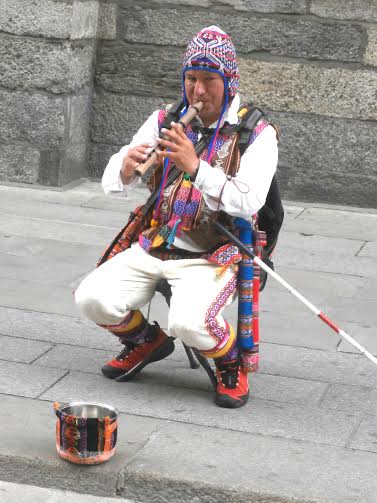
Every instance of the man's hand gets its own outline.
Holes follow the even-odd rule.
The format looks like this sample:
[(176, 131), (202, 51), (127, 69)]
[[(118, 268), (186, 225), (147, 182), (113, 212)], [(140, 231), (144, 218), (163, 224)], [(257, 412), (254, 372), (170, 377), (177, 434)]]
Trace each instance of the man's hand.
[(140, 163), (144, 162), (147, 158), (149, 153), (153, 150), (153, 145), (145, 143), (138, 146), (130, 148), (127, 153), (123, 160), (121, 171), (120, 173), (123, 184), (127, 184), (129, 180), (133, 177), (135, 170)]
[(177, 166), (177, 168), (191, 175), (195, 174), (199, 166), (199, 159), (195, 152), (194, 146), (188, 138), (180, 125), (173, 122), (171, 124), (172, 128), (169, 130), (164, 128), (160, 131), (168, 138), (164, 139), (159, 138), (158, 142), (160, 146), (169, 149), (169, 151), (162, 151), (156, 148), (156, 153), (160, 156), (168, 158)]

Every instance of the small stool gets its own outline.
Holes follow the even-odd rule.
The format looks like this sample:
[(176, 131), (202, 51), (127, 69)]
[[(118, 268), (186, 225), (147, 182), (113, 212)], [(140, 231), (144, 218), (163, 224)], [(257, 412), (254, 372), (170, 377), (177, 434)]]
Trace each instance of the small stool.
[[(214, 371), (210, 365), (207, 359), (196, 349), (188, 346), (182, 342), (184, 348), (188, 358), (190, 365), (191, 369), (197, 369), (201, 365), (206, 372), (215, 390), (218, 384), (216, 375)], [(171, 291), (171, 287), (166, 280), (162, 279), (157, 284), (156, 289), (165, 299), (169, 307), (172, 293)], [(174, 339), (173, 337), (169, 336), (169, 339)]]

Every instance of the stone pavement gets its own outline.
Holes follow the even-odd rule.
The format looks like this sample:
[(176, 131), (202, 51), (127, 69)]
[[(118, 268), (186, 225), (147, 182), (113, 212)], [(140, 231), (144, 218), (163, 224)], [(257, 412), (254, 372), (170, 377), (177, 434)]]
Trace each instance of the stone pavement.
[[(80, 317), (73, 303), (72, 290), (92, 267), (103, 248), (125, 222), (128, 213), (144, 195), (136, 190), (128, 197), (104, 197), (99, 184), (88, 181), (66, 191), (0, 185), (0, 348), (1, 439), (0, 448), (0, 480), (102, 496), (126, 498), (147, 503), (172, 502), (260, 502), (377, 503), (377, 367), (312, 315), (300, 302), (270, 278), (261, 298), (261, 371), (251, 377), (253, 395), (247, 406), (239, 410), (220, 409), (214, 405), (211, 386), (204, 371), (190, 369), (179, 340), (170, 358), (149, 366), (132, 383), (117, 383), (102, 378), (100, 365), (120, 348), (110, 335)], [(377, 211), (319, 205), (286, 203), (286, 220), (275, 256), (276, 271), (368, 349), (377, 355)], [(110, 403), (121, 411), (117, 452), (110, 462), (92, 467), (78, 467), (60, 459), (55, 452), (55, 421), (51, 403), (90, 400)], [(166, 327), (167, 309), (163, 299), (157, 296), (145, 312)], [(235, 307), (229, 309), (229, 318), (235, 318)]]
[(50, 489), (0, 481), (0, 501), (3, 503), (29, 503), (32, 501), (38, 503), (65, 503), (69, 502), (80, 503), (135, 503), (130, 500), (115, 498), (100, 497), (96, 496), (80, 494), (76, 492), (67, 491), (63, 491), (55, 489)]

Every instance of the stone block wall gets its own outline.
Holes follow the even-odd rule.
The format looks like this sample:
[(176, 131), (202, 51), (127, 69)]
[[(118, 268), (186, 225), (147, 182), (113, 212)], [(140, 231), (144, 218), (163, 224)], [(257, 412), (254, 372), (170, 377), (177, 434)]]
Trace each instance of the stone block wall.
[(0, 142), (0, 179), (60, 185), (86, 174), (99, 178), (110, 156), (131, 139), (132, 135), (152, 111), (162, 103), (174, 100), (180, 95), (180, 63), (187, 42), (201, 27), (216, 23), (231, 35), (237, 48), (240, 64), (242, 97), (263, 108), (281, 129), (279, 175), (284, 199), (334, 203), (376, 208), (377, 152), (377, 0), (1, 0), (0, 5)]
[(231, 35), (237, 48), (240, 64), (242, 97), (262, 107), (281, 128), (279, 176), (284, 199), (324, 202), (376, 208), (377, 154), (377, 0), (148, 0), (135, 2), (120, 0), (112, 6), (117, 10), (117, 25), (112, 39), (98, 43), (91, 134), (90, 174), (100, 176), (110, 156), (126, 143), (148, 114), (162, 102), (175, 100), (180, 94), (179, 66), (186, 43), (201, 27), (216, 23)]
[(92, 95), (93, 75), (99, 4), (93, 0), (1, 0), (0, 6), (0, 179), (10, 182), (35, 183), (59, 186), (86, 175), (88, 162), (89, 122)]

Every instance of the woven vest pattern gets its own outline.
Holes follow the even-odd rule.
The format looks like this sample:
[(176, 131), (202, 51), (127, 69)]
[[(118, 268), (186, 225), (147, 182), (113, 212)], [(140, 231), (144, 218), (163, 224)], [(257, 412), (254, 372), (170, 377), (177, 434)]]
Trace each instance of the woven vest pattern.
[[(230, 225), (231, 218), (210, 210), (204, 203), (201, 193), (190, 183), (190, 187), (183, 187), (178, 197), (179, 188), (183, 180), (183, 174), (170, 186), (165, 189), (161, 206), (161, 218), (164, 224), (156, 229), (150, 229), (150, 222), (151, 214), (133, 220), (127, 223), (106, 249), (100, 258), (97, 265), (101, 265), (105, 261), (110, 259), (119, 253), (129, 248), (131, 244), (139, 239), (143, 248), (162, 259), (186, 258), (191, 255), (189, 251), (187, 255), (174, 253), (174, 248), (167, 251), (166, 246), (161, 246), (169, 236), (180, 216), (186, 229), (190, 229), (190, 236), (194, 242), (198, 243), (205, 239), (206, 246), (209, 251), (200, 255), (204, 257), (209, 257), (218, 249), (224, 245), (224, 239), (212, 230), (211, 222), (220, 215), (226, 220), (221, 223)], [(233, 139), (228, 135), (219, 134), (215, 146), (216, 153), (212, 161), (212, 165), (221, 169), (224, 164), (226, 154)], [(153, 191), (160, 181), (162, 174), (162, 164), (155, 171), (148, 183), (149, 188)], [(262, 120), (254, 130), (249, 140), (249, 145), (253, 143), (257, 137), (269, 123)], [(186, 130), (186, 134), (193, 144), (198, 140), (198, 135), (189, 124)], [(159, 111), (158, 122), (160, 127), (171, 105)], [(152, 240), (161, 232), (160, 248), (151, 246)], [(233, 176), (237, 174), (238, 164), (232, 166), (231, 162), (229, 172)], [(206, 159), (208, 152), (206, 148), (199, 158)], [(173, 214), (175, 200), (179, 213)], [(138, 207), (134, 212), (138, 215), (142, 211), (142, 207)], [(180, 203), (180, 197), (187, 199)], [(234, 154), (238, 153), (238, 148), (236, 148)], [(212, 255), (217, 257), (216, 252)], [(196, 257), (201, 256), (195, 253)]]
[[(139, 243), (142, 248), (149, 252), (166, 244), (171, 247), (175, 236), (181, 232), (185, 233), (201, 248), (210, 250), (226, 241), (212, 230), (212, 223), (217, 217), (217, 212), (208, 208), (201, 193), (190, 180), (185, 179), (183, 172), (175, 182), (163, 191), (159, 217), (159, 223), (157, 227), (147, 229), (140, 234)], [(215, 154), (211, 163), (212, 166), (225, 171), (230, 164), (237, 171), (239, 163), (239, 153), (236, 147), (236, 139), (234, 135), (219, 134), (216, 140)], [(186, 134), (194, 145), (198, 140), (198, 133), (189, 125), (186, 129)], [(165, 118), (168, 108), (160, 111), (158, 119), (160, 129)], [(208, 155), (208, 147), (200, 154), (200, 159), (206, 160)]]

